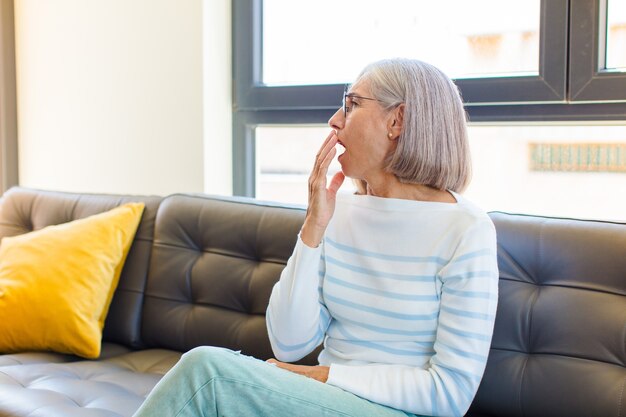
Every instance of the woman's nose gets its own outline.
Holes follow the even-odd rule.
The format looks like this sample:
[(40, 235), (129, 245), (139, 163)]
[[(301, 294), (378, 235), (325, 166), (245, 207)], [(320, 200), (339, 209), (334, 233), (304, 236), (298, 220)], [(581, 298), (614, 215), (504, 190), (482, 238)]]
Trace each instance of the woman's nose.
[(342, 108), (339, 108), (330, 119), (329, 118), (328, 124), (331, 128), (337, 130), (343, 128), (345, 120), (345, 119)]

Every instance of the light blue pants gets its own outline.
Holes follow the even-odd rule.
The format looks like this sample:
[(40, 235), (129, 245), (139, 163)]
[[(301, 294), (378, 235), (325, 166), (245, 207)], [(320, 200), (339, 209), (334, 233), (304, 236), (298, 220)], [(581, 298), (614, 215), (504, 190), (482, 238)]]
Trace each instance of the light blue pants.
[(157, 385), (134, 417), (202, 417), (209, 416), (232, 417), (295, 417), (341, 416), (362, 417), (406, 417), (410, 414), (374, 403), (338, 388), (279, 368), (272, 364), (225, 349), (212, 347), (200, 347), (187, 352), (173, 369), (169, 371)]

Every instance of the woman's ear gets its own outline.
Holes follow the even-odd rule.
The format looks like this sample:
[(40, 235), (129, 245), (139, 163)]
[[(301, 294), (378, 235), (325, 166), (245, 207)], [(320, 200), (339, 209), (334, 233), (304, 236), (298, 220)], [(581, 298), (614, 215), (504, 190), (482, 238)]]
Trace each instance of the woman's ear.
[(396, 140), (400, 136), (402, 132), (405, 104), (401, 104), (392, 110), (388, 123), (388, 137), (392, 140)]

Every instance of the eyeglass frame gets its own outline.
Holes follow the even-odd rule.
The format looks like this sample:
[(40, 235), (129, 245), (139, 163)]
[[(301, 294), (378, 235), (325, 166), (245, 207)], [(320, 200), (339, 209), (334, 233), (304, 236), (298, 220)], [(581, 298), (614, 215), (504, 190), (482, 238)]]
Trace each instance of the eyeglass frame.
[(383, 101), (379, 100), (379, 99), (361, 96), (349, 93), (348, 93), (350, 85), (346, 84), (344, 88), (343, 96), (342, 101), (342, 107), (344, 118), (347, 117), (347, 113), (351, 110), (350, 106), (350, 110), (348, 110), (346, 98), (355, 98), (365, 100), (377, 101), (382, 103)]

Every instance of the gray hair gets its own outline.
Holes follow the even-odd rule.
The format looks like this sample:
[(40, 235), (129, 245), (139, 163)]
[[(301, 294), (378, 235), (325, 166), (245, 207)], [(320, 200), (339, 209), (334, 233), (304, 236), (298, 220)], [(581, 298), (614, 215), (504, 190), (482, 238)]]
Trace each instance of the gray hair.
[[(471, 179), (471, 160), (468, 140), (466, 115), (458, 88), (440, 69), (421, 61), (409, 59), (389, 59), (372, 63), (361, 72), (356, 82), (366, 80), (370, 83), (371, 94), (390, 110), (403, 103), (405, 104), (402, 131), (395, 150), (387, 159), (387, 170), (395, 175), (401, 182), (427, 185), (440, 190), (464, 191)], [(360, 192), (365, 191), (363, 182), (358, 187)]]

